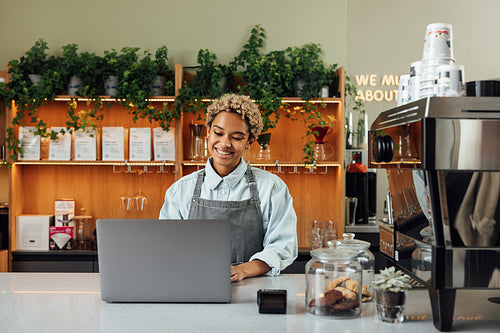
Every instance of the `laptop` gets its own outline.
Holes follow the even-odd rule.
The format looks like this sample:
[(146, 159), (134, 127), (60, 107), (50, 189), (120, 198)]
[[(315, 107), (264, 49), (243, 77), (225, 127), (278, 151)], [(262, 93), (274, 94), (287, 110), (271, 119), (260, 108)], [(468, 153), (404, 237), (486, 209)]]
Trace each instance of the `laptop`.
[(98, 219), (96, 223), (101, 295), (102, 300), (108, 302), (148, 302), (203, 303), (210, 302), (217, 303), (230, 302), (231, 298), (230, 268), (231, 262), (231, 227), (229, 222), (224, 220), (176, 220), (130, 219)]

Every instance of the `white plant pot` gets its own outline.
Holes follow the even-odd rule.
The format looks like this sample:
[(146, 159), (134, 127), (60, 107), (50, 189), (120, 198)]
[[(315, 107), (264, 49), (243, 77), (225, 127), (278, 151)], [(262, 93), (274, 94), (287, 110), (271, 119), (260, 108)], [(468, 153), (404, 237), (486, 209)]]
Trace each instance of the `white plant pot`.
[(73, 75), (72, 77), (71, 75), (67, 88), (67, 95), (72, 96), (76, 95), (76, 94), (80, 88), (82, 83), (81, 79), (77, 76)]
[(33, 84), (33, 85), (37, 85), (41, 82), (43, 81), (42, 75), (38, 74), (28, 74), (28, 78), (30, 79)]
[(105, 93), (106, 96), (110, 96), (112, 97), (117, 95), (118, 93), (118, 87), (119, 83), (118, 78), (117, 76), (111, 75), (112, 76), (108, 76), (104, 83), (104, 87)]
[(325, 86), (321, 88), (321, 98), (328, 98), (329, 96), (329, 87), (327, 86)]
[(152, 90), (152, 96), (165, 96), (166, 93), (165, 90), (166, 77), (162, 75), (158, 75), (153, 83)]

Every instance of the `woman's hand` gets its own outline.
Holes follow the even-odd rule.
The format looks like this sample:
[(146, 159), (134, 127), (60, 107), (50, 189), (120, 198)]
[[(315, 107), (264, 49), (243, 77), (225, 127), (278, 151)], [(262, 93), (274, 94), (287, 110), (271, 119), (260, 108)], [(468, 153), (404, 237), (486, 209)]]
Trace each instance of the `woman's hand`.
[(257, 276), (261, 275), (269, 271), (270, 267), (264, 262), (258, 259), (235, 266), (231, 266), (231, 282), (237, 282), (242, 280), (245, 278)]
[(241, 268), (239, 264), (238, 266), (231, 266), (231, 282), (237, 282), (242, 280), (245, 278), (244, 273)]

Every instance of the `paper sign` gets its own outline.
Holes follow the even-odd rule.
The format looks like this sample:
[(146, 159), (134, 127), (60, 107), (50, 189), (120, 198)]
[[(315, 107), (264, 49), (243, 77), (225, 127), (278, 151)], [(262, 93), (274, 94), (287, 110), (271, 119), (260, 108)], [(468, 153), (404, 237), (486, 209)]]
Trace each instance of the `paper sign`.
[(159, 127), (153, 129), (154, 143), (154, 161), (171, 161), (175, 160), (175, 128), (170, 128), (168, 132)]
[(40, 160), (40, 135), (33, 135), (37, 128), (33, 127), (19, 127), (19, 136), (20, 146), (23, 152), (18, 154), (18, 160)]
[(124, 127), (102, 127), (102, 160), (107, 161), (124, 161)]
[(148, 126), (148, 128), (130, 128), (129, 149), (129, 157), (130, 161), (151, 161), (151, 130)]
[(75, 132), (74, 143), (75, 141), (75, 154), (74, 159), (80, 161), (95, 161), (97, 158), (97, 154), (96, 150), (97, 146), (96, 141), (96, 129), (88, 129), (84, 130), (80, 129)]
[[(57, 133), (57, 140), (50, 140), (49, 149), (49, 160), (65, 160), (67, 161), (71, 159), (71, 149), (72, 137), (71, 133), (67, 131), (66, 127), (52, 127), (51, 130), (53, 133)], [(61, 131), (65, 131), (64, 135)]]

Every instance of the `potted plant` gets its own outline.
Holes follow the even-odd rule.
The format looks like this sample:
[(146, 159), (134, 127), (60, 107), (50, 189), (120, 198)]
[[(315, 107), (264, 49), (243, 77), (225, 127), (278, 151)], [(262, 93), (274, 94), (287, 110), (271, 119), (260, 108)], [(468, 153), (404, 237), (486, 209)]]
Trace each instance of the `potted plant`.
[[(18, 59), (9, 60), (8, 71), (10, 75), (10, 80), (6, 87), (9, 91), (8, 98), (14, 101), (17, 109), (16, 114), (12, 120), (12, 126), (7, 129), (6, 147), (10, 152), (10, 158), (15, 161), (18, 155), (22, 150), (13, 130), (18, 126), (34, 126), (36, 129), (35, 134), (44, 137), (54, 136), (48, 131), (47, 124), (37, 116), (37, 109), (48, 102), (54, 100), (55, 96), (63, 90), (63, 81), (61, 76), (57, 69), (58, 65), (59, 59), (53, 56), (48, 56), (46, 52), (48, 48), (47, 44), (43, 39), (39, 39), (35, 43), (25, 54)], [(33, 72), (41, 76), (41, 79), (32, 79)], [(27, 124), (25, 120), (29, 120)]]
[(300, 47), (290, 47), (286, 49), (287, 56), (290, 60), (290, 64), (293, 72), (295, 92), (296, 96), (308, 100), (320, 97), (322, 87), (329, 86), (330, 82), (329, 81), (334, 78), (329, 76), (329, 74), (335, 73), (337, 65), (333, 65), (329, 67), (325, 65), (322, 59), (323, 52), (320, 45), (315, 43), (310, 43)]
[(170, 96), (174, 95), (173, 73), (169, 66), (168, 61), (168, 49), (164, 44), (156, 50), (155, 55), (155, 59), (157, 75), (153, 83), (152, 94), (154, 96), (163, 96), (165, 95)]
[(231, 67), (221, 64), (216, 63), (217, 59), (216, 55), (207, 49), (200, 49), (197, 56), (197, 61), (200, 66), (196, 66), (196, 73), (191, 83), (184, 82), (174, 103), (174, 107), (177, 113), (188, 112), (197, 115), (199, 120), (205, 112), (208, 105), (202, 99), (213, 99), (218, 97), (227, 92), (226, 87), (222, 86), (223, 78), (232, 75)]
[(64, 81), (67, 82), (67, 94), (71, 96), (76, 95), (90, 97), (98, 96), (100, 89), (100, 82), (102, 82), (102, 59), (94, 53), (84, 52), (78, 52), (78, 44), (72, 43), (62, 47), (63, 51), (59, 64), (59, 71)]
[(407, 290), (412, 288), (408, 276), (397, 270), (393, 266), (380, 271), (380, 274), (376, 274), (370, 285), (375, 289), (377, 306), (378, 316), (381, 321), (392, 323), (399, 323), (404, 321), (404, 314), (405, 302), (407, 294)]
[[(366, 121), (367, 119), (366, 115), (365, 106), (362, 100), (357, 97), (358, 93), (356, 86), (351, 82), (350, 78), (346, 75), (345, 79), (346, 105), (346, 109), (348, 103), (347, 98), (348, 96), (349, 101), (353, 103), (352, 111), (346, 112), (346, 148), (348, 149), (355, 148), (361, 144), (363, 140), (367, 141), (367, 138), (364, 138), (365, 134)], [(356, 129), (352, 128), (349, 128), (349, 122), (348, 118), (350, 112), (359, 112), (357, 125)], [(356, 143), (354, 143), (354, 138), (357, 137)], [(361, 148), (365, 149), (368, 147), (362, 147)]]

